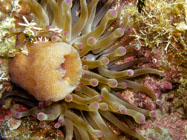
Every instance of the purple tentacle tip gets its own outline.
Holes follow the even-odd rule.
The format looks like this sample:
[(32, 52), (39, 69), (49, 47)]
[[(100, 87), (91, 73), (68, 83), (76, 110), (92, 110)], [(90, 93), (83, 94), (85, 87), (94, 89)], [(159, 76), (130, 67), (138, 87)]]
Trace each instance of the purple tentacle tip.
[(102, 131), (99, 131), (98, 134), (99, 137), (102, 137), (103, 135)]
[(126, 114), (127, 112), (127, 110), (126, 109), (122, 109), (121, 112), (122, 114)]
[(140, 124), (144, 124), (145, 122), (145, 117), (141, 117), (140, 122)]
[(20, 112), (16, 112), (15, 115), (16, 118), (20, 118), (21, 117), (21, 113)]

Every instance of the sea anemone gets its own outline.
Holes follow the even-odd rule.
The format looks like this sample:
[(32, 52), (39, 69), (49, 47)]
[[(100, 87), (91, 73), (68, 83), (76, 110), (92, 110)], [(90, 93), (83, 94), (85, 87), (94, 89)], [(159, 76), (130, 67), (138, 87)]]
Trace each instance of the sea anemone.
[[(112, 139), (115, 140), (119, 139), (108, 126), (106, 121), (110, 123), (123, 132), (139, 139), (144, 140), (145, 138), (132, 129), (135, 127), (130, 122), (128, 118), (124, 118), (128, 125), (123, 125), (118, 118), (119, 115), (127, 115), (133, 118), (137, 124), (143, 124), (145, 121), (145, 116), (155, 117), (157, 112), (142, 109), (128, 103), (121, 98), (118, 91), (129, 88), (141, 91), (145, 93), (154, 100), (158, 104), (162, 103), (151, 90), (132, 80), (138, 76), (146, 74), (155, 74), (160, 76), (164, 76), (164, 72), (156, 69), (148, 68), (130, 69), (138, 63), (148, 62), (148, 59), (138, 59), (125, 63), (121, 63), (122, 60), (131, 56), (138, 56), (141, 48), (139, 43), (135, 42), (134, 37), (129, 36), (127, 25), (130, 14), (124, 15), (124, 7), (115, 7), (111, 9), (112, 0), (108, 0), (104, 5), (98, 0), (82, 0), (78, 1), (66, 0), (43, 0), (39, 1), (33, 0), (22, 0), (24, 4), (29, 6), (31, 12), (21, 17), (17, 12), (13, 14), (18, 18), (23, 18), (24, 23), (19, 22), (17, 27), (10, 29), (11, 33), (18, 35), (16, 47), (24, 49), (24, 53), (17, 54), (9, 63), (9, 71), (12, 82), (21, 87), (31, 94), (38, 100), (48, 102), (48, 106), (43, 106), (43, 102), (36, 106), (25, 112), (15, 112), (15, 117), (20, 118), (35, 114), (40, 121), (41, 127), (45, 127), (45, 122), (50, 121), (55, 121), (55, 129), (65, 125), (65, 139), (70, 140), (73, 138), (87, 140), (94, 138), (98, 138), (108, 140)], [(4, 93), (3, 100), (10, 96), (18, 96), (27, 103), (25, 100), (30, 100), (25, 94), (19, 94), (15, 92)], [(127, 36), (125, 40), (119, 41), (123, 36)], [(80, 11), (80, 15), (75, 15)]]

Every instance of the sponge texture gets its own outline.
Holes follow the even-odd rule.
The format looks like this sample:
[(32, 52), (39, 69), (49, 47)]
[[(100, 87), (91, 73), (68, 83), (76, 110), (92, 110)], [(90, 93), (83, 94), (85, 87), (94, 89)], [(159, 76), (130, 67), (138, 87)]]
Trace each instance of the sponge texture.
[(58, 101), (64, 99), (66, 95), (70, 94), (78, 85), (82, 74), (82, 66), (79, 54), (73, 47), (65, 43), (59, 42), (54, 43), (52, 42), (40, 42), (28, 47), (28, 55), (20, 53), (10, 61), (9, 66), (9, 71), (11, 76), (11, 80), (26, 90), (31, 94), (41, 101)]

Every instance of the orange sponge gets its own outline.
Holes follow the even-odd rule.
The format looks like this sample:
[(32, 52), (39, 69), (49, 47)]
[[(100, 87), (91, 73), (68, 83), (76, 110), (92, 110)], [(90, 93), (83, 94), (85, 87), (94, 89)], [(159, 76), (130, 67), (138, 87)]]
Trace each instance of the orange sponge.
[(70, 94), (76, 87), (79, 83), (82, 73), (82, 66), (79, 54), (73, 47), (65, 43), (61, 42), (55, 42), (57, 43), (49, 42), (41, 42), (35, 44), (28, 48), (28, 55), (20, 53), (10, 61), (9, 66), (9, 70), (11, 77), (12, 81), (26, 90), (31, 94), (41, 101), (58, 101), (64, 99), (66, 95)]

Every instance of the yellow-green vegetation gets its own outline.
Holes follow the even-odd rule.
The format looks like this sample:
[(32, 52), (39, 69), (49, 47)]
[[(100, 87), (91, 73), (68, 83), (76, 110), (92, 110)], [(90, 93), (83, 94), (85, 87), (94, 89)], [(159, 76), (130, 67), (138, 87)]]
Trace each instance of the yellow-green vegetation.
[(165, 48), (164, 48), (166, 52), (171, 51), (177, 51), (180, 55), (184, 57), (185, 56), (185, 52), (187, 49), (187, 38), (186, 40), (187, 34), (187, 1), (185, 0), (170, 0), (172, 1), (164, 0), (147, 0), (146, 2), (146, 6), (143, 8), (142, 13), (138, 12), (135, 6), (131, 5), (125, 7), (127, 11), (131, 16), (131, 19), (129, 23), (130, 25), (133, 29), (136, 35), (135, 35), (140, 42), (141, 40), (141, 44), (144, 46), (151, 47), (149, 48), (159, 47), (164, 45)]
[(13, 17), (7, 17), (5, 20), (1, 21), (0, 26), (0, 32), (1, 30), (0, 35), (0, 56), (6, 57), (9, 56), (7, 57), (11, 57), (15, 56), (16, 52), (17, 52), (15, 47), (16, 39), (16, 35), (10, 35), (10, 28), (14, 28), (14, 23), (13, 25), (14, 19)]
[[(11, 32), (12, 31), (10, 30), (15, 28), (15, 20), (16, 20), (14, 16), (12, 15), (12, 11), (19, 11), (21, 7), (20, 6), (18, 3), (19, 3), (19, 0), (15, 0), (9, 1), (2, 0), (1, 2), (1, 6), (0, 13), (4, 15), (2, 19), (2, 17), (0, 17), (0, 57), (13, 57), (18, 53), (18, 49), (16, 49), (16, 35)], [(9, 10), (4, 13), (3, 10), (3, 5), (5, 5), (11, 7)]]
[(164, 50), (168, 56), (173, 56), (173, 54), (178, 54), (175, 56), (177, 64), (180, 65), (184, 65), (184, 64), (187, 59), (186, 54), (187, 56), (187, 1), (185, 0), (148, 0), (146, 1), (146, 5), (143, 9), (141, 14), (136, 10), (136, 6), (132, 4), (128, 5), (130, 6), (125, 7), (127, 12), (131, 15), (131, 19), (129, 23), (130, 27), (132, 27), (135, 34), (136, 39), (140, 42), (142, 46), (145, 46), (153, 49), (156, 47), (164, 48)]

